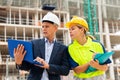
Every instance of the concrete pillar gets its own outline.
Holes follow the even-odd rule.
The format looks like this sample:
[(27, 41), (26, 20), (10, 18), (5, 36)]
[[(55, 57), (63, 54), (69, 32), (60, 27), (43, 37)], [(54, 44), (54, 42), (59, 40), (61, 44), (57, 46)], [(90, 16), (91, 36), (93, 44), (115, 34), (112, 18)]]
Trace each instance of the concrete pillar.
[(25, 28), (23, 28), (23, 38), (25, 42), (26, 37), (25, 32)]
[(32, 27), (32, 39), (34, 39), (34, 29)]
[[(106, 42), (106, 46), (109, 52), (110, 50), (111, 52), (111, 47), (110, 38), (109, 29), (108, 22), (105, 20), (104, 22), (105, 32), (105, 36), (106, 40), (105, 38)], [(112, 63), (110, 65), (110, 70), (109, 68), (110, 76), (110, 80), (115, 80), (114, 70), (113, 63), (114, 65), (113, 61), (112, 61)], [(107, 18), (107, 14), (106, 9), (105, 3), (106, 4), (105, 0), (101, 0), (103, 1), (103, 6), (104, 4), (103, 9), (103, 15), (104, 19), (108, 19)], [(113, 59), (112, 58), (111, 56), (111, 60), (113, 60)]]
[(17, 39), (17, 27), (15, 27), (15, 39)]
[(21, 26), (21, 10), (19, 8), (19, 23)]
[(35, 35), (35, 39), (38, 39), (38, 34), (37, 30), (34, 30)]
[(102, 22), (103, 24), (102, 19), (102, 7), (101, 9), (102, 5), (101, 2), (102, 4), (101, 0), (98, 0), (98, 12), (99, 24), (99, 29), (100, 37), (100, 41), (103, 45), (103, 33), (102, 35), (103, 31), (103, 28), (102, 25), (103, 27)]
[(11, 24), (11, 8), (9, 8), (9, 16), (8, 23)]
[(29, 25), (29, 11), (27, 9), (26, 16), (26, 25)]
[(35, 16), (35, 26), (38, 26), (38, 11), (36, 11)]
[(5, 25), (4, 30), (4, 40), (6, 41), (7, 34), (6, 30), (7, 30)]

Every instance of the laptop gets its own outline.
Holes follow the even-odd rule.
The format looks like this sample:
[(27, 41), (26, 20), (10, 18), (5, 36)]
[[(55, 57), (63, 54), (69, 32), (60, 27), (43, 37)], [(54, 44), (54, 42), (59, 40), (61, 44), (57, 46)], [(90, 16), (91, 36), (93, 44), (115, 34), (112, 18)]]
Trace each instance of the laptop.
[(22, 44), (24, 46), (24, 50), (26, 50), (26, 54), (23, 60), (33, 64), (37, 64), (37, 65), (41, 66), (43, 65), (38, 62), (34, 60), (33, 55), (32, 43), (28, 41), (19, 40), (9, 39), (7, 40), (8, 44), (8, 49), (10, 57), (14, 58), (14, 48), (17, 48), (18, 44)]

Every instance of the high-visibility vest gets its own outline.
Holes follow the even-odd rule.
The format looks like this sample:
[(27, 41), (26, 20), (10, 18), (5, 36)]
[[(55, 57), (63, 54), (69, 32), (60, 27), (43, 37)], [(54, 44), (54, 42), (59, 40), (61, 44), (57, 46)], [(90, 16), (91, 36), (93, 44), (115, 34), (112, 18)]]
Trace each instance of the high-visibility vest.
[[(100, 43), (92, 41), (92, 39), (88, 37), (87, 40), (87, 41), (84, 45), (80, 45), (75, 39), (72, 44), (70, 44), (68, 49), (69, 51), (69, 53), (71, 57), (75, 62), (79, 64), (79, 66), (87, 63), (92, 59), (93, 54), (94, 53), (89, 51), (91, 50), (97, 53), (102, 53), (100, 54), (104, 53), (104, 51), (102, 45)], [(79, 78), (88, 78), (96, 76), (98, 76), (105, 73), (106, 72), (98, 70), (93, 72), (88, 73), (82, 72), (84, 73), (80, 73), (78, 74), (74, 73), (75, 76)]]

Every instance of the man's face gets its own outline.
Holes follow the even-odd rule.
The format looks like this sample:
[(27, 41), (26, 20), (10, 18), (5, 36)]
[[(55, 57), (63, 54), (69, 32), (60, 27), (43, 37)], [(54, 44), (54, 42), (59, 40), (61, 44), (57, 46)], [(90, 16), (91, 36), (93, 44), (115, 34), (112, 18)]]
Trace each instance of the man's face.
[(42, 25), (43, 36), (47, 38), (55, 37), (54, 36), (57, 30), (57, 26), (48, 22), (43, 22)]

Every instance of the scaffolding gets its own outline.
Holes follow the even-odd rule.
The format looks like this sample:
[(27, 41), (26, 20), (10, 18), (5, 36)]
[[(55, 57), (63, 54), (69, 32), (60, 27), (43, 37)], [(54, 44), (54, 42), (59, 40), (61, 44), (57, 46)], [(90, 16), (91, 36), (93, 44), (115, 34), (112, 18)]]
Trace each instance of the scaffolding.
[[(60, 42), (66, 44), (64, 45), (68, 45), (71, 41), (68, 29), (65, 28), (64, 24), (74, 15), (78, 15), (78, 16), (86, 18), (87, 22), (88, 21), (90, 29), (90, 34), (96, 37), (103, 43), (107, 51), (115, 51), (115, 56), (114, 54), (112, 58), (113, 62), (114, 63), (110, 64), (109, 69), (106, 74), (107, 79), (110, 80), (120, 80), (118, 79), (117, 79), (119, 75), (118, 75), (117, 71), (119, 71), (118, 67), (120, 66), (119, 62), (117, 65), (115, 62), (115, 60), (120, 58), (119, 54), (120, 52), (120, 26), (120, 0), (0, 0), (0, 46), (0, 50), (2, 57), (0, 55), (0, 62), (1, 64), (4, 60), (4, 63), (8, 65), (3, 65), (6, 67), (0, 67), (1, 68), (3, 68), (1, 71), (5, 73), (0, 79), (4, 80), (6, 78), (7, 80), (6, 76), (15, 80), (15, 77), (17, 78), (16, 79), (20, 79), (19, 74), (18, 74), (15, 76), (12, 75), (14, 77), (9, 76), (9, 71), (14, 70), (12, 71), (16, 71), (16, 69), (12, 69), (10, 70), (11, 67), (9, 66), (11, 62), (9, 58), (9, 57), (4, 57), (8, 55), (7, 44), (7, 39), (11, 38), (14, 39), (28, 40), (40, 38), (44, 35), (40, 34), (42, 33), (41, 26), (41, 20), (43, 16), (48, 12), (44, 10), (42, 10), (42, 5), (48, 3), (48, 1), (50, 1), (49, 3), (54, 5), (57, 7), (52, 11), (60, 18), (61, 24), (61, 26), (59, 26), (59, 30), (57, 33), (56, 37)], [(73, 75), (69, 75), (65, 80), (71, 80), (73, 79)], [(25, 79), (23, 78), (21, 77), (21, 79)], [(14, 67), (16, 66), (14, 65), (13, 65)], [(16, 72), (19, 73), (19, 71)], [(99, 37), (100, 35), (100, 39)]]

